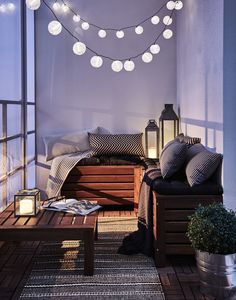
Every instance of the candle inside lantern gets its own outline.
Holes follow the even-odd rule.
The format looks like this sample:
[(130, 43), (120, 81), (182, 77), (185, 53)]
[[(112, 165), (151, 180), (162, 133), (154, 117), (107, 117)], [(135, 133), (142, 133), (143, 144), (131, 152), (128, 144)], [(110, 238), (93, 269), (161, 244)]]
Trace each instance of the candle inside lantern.
[(151, 158), (158, 158), (155, 156), (157, 156), (156, 152), (156, 148), (152, 147), (151, 146), (148, 150), (148, 157)]
[(19, 205), (19, 211), (20, 215), (32, 215), (34, 212), (33, 203), (32, 199), (28, 199), (27, 198), (20, 200)]

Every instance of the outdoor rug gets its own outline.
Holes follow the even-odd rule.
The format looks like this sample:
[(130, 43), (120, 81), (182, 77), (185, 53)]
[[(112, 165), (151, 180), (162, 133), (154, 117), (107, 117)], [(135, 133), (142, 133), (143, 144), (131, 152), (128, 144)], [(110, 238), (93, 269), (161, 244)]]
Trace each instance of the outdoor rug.
[(153, 259), (145, 256), (141, 254), (128, 256), (117, 254), (117, 250), (121, 243), (124, 236), (130, 232), (136, 230), (137, 218), (131, 217), (115, 217), (109, 218), (101, 217), (99, 220), (99, 232), (98, 241), (95, 242), (95, 267), (94, 276), (83, 276), (83, 245), (80, 241), (50, 242), (42, 242), (38, 252), (33, 259), (32, 269), (25, 282), (24, 288), (21, 293), (20, 299), (95, 299), (99, 300), (114, 299), (131, 299), (139, 300), (148, 299), (163, 300), (165, 299), (158, 274)]

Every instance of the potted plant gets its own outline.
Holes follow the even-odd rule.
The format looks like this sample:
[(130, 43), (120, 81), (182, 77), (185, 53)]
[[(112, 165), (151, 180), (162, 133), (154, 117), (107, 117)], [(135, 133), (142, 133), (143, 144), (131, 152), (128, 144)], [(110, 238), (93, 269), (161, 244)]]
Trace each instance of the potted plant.
[(236, 299), (236, 214), (233, 210), (228, 210), (220, 203), (215, 203), (208, 206), (199, 206), (193, 215), (191, 216), (187, 231), (187, 235), (193, 247), (196, 251), (196, 258), (201, 287), (204, 293), (213, 295), (218, 299)]

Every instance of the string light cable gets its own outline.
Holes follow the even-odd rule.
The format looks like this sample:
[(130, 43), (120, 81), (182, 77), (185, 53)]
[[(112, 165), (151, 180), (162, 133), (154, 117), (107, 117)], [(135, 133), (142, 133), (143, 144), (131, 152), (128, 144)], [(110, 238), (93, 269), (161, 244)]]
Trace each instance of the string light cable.
[[(134, 60), (141, 56), (143, 62), (150, 63), (153, 59), (153, 55), (160, 53), (160, 47), (157, 42), (161, 36), (168, 40), (173, 36), (173, 31), (167, 28), (173, 21), (172, 17), (174, 13), (174, 11), (182, 9), (183, 5), (182, 1), (167, 1), (150, 17), (146, 18), (137, 24), (118, 28), (104, 28), (92, 23), (89, 24), (86, 20), (82, 18), (69, 6), (62, 0), (61, 4), (56, 0), (51, 7), (45, 0), (42, 1), (51, 12), (55, 19), (48, 24), (48, 31), (53, 35), (59, 35), (63, 29), (76, 41), (73, 46), (73, 52), (77, 55), (83, 55), (88, 50), (94, 55), (90, 60), (90, 64), (95, 68), (100, 68), (103, 64), (103, 59), (112, 60), (111, 67), (114, 72), (120, 72), (123, 68), (127, 71), (133, 71), (135, 68)], [(102, 32), (106, 36), (107, 31), (116, 31), (116, 35), (119, 39), (119, 34), (124, 36), (124, 30), (132, 28), (138, 29), (143, 32), (143, 28), (141, 25), (151, 19), (152, 24), (156, 25), (160, 22), (160, 18), (156, 15), (165, 7), (171, 11), (170, 15), (164, 17), (163, 20), (164, 27), (156, 37), (154, 41), (147, 46), (144, 50), (135, 55), (124, 58), (119, 58), (101, 54), (82, 42), (80, 40), (74, 33), (61, 22), (55, 11), (62, 9), (64, 13), (70, 11), (73, 15), (73, 19), (76, 23), (82, 21), (81, 27), (85, 30), (83, 24), (87, 24), (88, 29), (90, 25), (99, 29), (98, 34)], [(41, 0), (26, 0), (27, 7), (34, 10), (39, 8), (41, 4)]]

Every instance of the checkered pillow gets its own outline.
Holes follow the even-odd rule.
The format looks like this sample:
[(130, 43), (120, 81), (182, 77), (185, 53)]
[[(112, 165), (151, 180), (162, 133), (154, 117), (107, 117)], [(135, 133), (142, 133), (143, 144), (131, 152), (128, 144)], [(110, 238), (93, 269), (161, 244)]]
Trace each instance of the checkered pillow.
[(223, 157), (222, 155), (217, 153), (213, 153), (207, 150), (206, 150), (197, 154), (191, 159), (187, 165), (186, 170), (186, 174), (188, 182), (190, 186), (194, 186), (202, 183), (211, 177), (221, 162)]
[(89, 142), (92, 149), (94, 151), (99, 155), (133, 155), (145, 157), (143, 146), (142, 143), (142, 133), (138, 134), (100, 134), (102, 135), (89, 133)]

